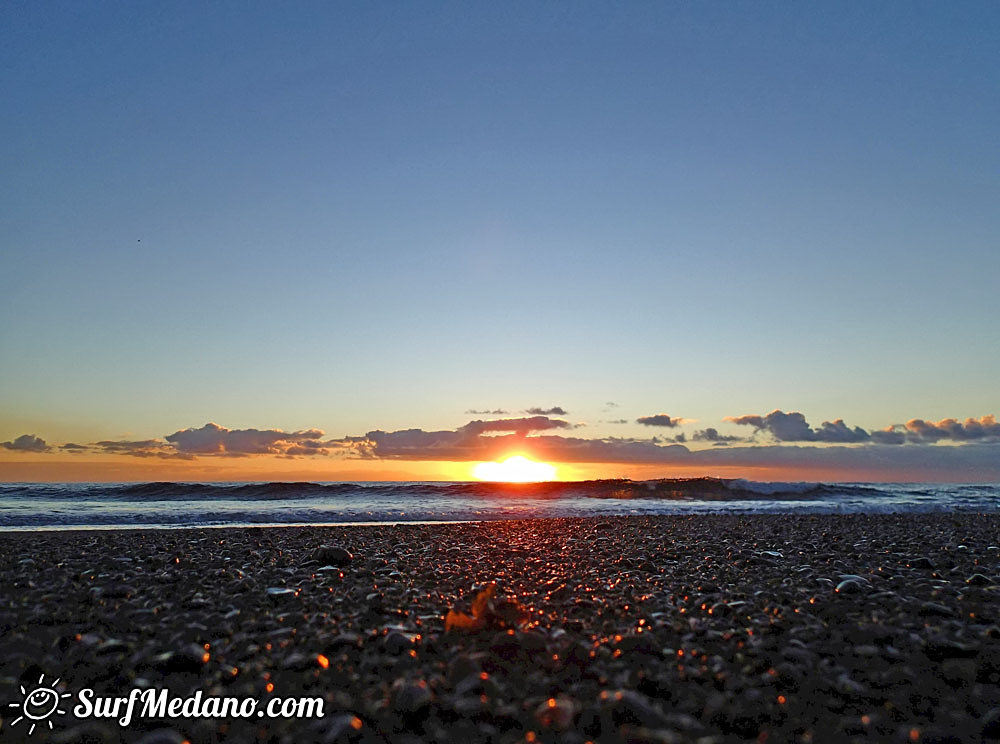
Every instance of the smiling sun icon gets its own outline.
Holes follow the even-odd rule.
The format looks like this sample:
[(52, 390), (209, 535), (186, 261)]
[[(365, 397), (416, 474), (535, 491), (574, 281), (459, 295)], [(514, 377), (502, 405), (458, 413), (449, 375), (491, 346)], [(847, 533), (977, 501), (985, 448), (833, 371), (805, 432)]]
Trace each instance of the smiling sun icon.
[(56, 679), (47, 686), (44, 682), (44, 673), (39, 678), (37, 683), (28, 687), (21, 685), (19, 690), (23, 696), (22, 702), (9, 704), (9, 708), (20, 708), (20, 715), (11, 722), (11, 727), (16, 726), (21, 720), (31, 724), (28, 731), (29, 736), (33, 733), (37, 725), (43, 721), (47, 722), (49, 730), (53, 729), (52, 721), (47, 719), (54, 715), (63, 715), (66, 711), (59, 708), (61, 699), (71, 697), (70, 693), (57, 693), (56, 686), (60, 680)]

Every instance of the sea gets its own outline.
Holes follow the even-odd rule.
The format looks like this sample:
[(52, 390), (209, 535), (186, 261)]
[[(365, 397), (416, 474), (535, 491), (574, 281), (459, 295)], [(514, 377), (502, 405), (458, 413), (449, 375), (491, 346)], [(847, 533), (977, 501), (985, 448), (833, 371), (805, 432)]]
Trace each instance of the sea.
[(470, 521), (529, 518), (718, 513), (758, 514), (781, 513), (833, 513), (1000, 512), (1000, 484), (925, 484), (799, 483), (757, 482), (737, 479), (687, 478), (643, 481), (619, 480), (531, 483), (395, 482), (137, 483), (0, 484), (0, 530), (160, 528), (223, 526), (308, 525)]

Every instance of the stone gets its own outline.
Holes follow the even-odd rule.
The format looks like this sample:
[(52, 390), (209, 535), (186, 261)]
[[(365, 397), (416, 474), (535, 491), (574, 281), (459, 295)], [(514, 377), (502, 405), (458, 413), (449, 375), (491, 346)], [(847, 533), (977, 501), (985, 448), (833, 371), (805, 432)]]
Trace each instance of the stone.
[(349, 551), (341, 546), (324, 544), (315, 548), (311, 555), (311, 559), (325, 565), (330, 565), (339, 567), (347, 565), (354, 559), (354, 555)]
[(966, 684), (972, 684), (976, 681), (977, 673), (977, 665), (975, 660), (967, 658), (952, 658), (944, 661), (941, 666), (941, 675), (944, 680), (954, 687)]
[(399, 655), (405, 653), (413, 648), (413, 642), (412, 638), (398, 631), (392, 631), (386, 635), (382, 642), (382, 645), (385, 651), (393, 655)]
[(840, 582), (835, 588), (835, 592), (839, 594), (856, 594), (862, 592), (866, 586), (863, 583), (854, 579), (847, 579)]
[(432, 701), (433, 695), (427, 682), (422, 679), (415, 680), (397, 679), (392, 684), (389, 697), (391, 708), (398, 713), (406, 715), (413, 715), (428, 707)]
[(535, 719), (542, 727), (563, 730), (569, 729), (573, 724), (580, 707), (574, 699), (561, 695), (554, 698), (549, 698), (538, 705), (534, 712)]
[(953, 617), (956, 613), (951, 609), (938, 603), (932, 602), (924, 602), (918, 609), (918, 615), (925, 617)]
[(155, 656), (150, 660), (152, 666), (162, 672), (182, 672), (197, 673), (201, 671), (204, 664), (209, 660), (210, 656), (206, 650), (196, 644), (191, 643), (185, 645), (180, 648), (162, 653)]
[(111, 584), (92, 588), (91, 592), (94, 597), (100, 599), (122, 599), (129, 598), (135, 595), (137, 591), (135, 587), (127, 584)]
[(643, 728), (664, 728), (667, 724), (667, 719), (661, 712), (657, 710), (645, 696), (635, 691), (620, 689), (602, 691), (599, 696), (599, 703), (603, 716), (609, 718), (615, 729), (627, 725)]

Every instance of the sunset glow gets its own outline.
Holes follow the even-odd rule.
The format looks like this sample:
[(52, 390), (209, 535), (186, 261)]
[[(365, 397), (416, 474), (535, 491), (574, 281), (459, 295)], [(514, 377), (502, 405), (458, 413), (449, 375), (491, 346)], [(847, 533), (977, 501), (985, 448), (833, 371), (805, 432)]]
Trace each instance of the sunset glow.
[(473, 469), (473, 475), (477, 480), (496, 482), (538, 482), (556, 480), (557, 469), (554, 465), (535, 461), (520, 455), (516, 455), (507, 458), (501, 462), (485, 462), (477, 464)]

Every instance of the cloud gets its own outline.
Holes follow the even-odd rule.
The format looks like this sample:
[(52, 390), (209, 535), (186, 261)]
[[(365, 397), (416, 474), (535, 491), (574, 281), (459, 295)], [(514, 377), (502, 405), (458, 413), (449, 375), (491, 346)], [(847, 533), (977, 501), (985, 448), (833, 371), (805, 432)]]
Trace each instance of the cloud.
[(928, 422), (921, 419), (913, 419), (904, 424), (909, 441), (926, 443), (947, 440), (963, 442), (981, 440), (1000, 440), (1000, 426), (993, 415), (985, 415), (979, 419), (967, 418), (963, 423), (953, 418), (942, 419), (936, 423)]
[(816, 441), (842, 443), (849, 443), (864, 442), (870, 439), (870, 434), (860, 427), (849, 428), (842, 419), (838, 419), (833, 422), (824, 421), (821, 425), (819, 429), (815, 430)]
[(620, 425), (626, 424), (630, 423), (628, 419), (617, 419), (613, 420), (607, 420), (600, 422), (602, 423)]
[(418, 428), (389, 432), (381, 430), (368, 431), (363, 437), (348, 437), (327, 442), (330, 446), (338, 446), (352, 450), (356, 456), (366, 459), (375, 458), (429, 460), (434, 459), (460, 461), (495, 458), (514, 448), (523, 448), (525, 440), (535, 443), (539, 437), (528, 437), (533, 432), (573, 428), (569, 422), (541, 416), (526, 418), (487, 420), (474, 420), (455, 430), (426, 431)]
[(479, 434), (487, 432), (514, 432), (524, 435), (531, 432), (567, 428), (572, 428), (571, 423), (557, 419), (551, 419), (546, 416), (539, 415), (528, 418), (502, 419), (484, 421), (480, 420), (471, 421), (462, 427), (460, 430), (468, 433)]
[(486, 410), (482, 410), (470, 409), (464, 412), (468, 415), (506, 415), (510, 412), (502, 409)]
[(23, 434), (12, 441), (2, 442), (0, 445), (6, 449), (23, 452), (46, 452), (51, 449), (44, 439), (30, 434)]
[(755, 415), (747, 415), (735, 417), (725, 417), (724, 420), (740, 425), (750, 425), (758, 431), (768, 431), (777, 441), (788, 442), (805, 442), (854, 443), (869, 441), (871, 435), (861, 427), (850, 428), (840, 419), (830, 422), (824, 421), (818, 429), (811, 428), (802, 413), (796, 412), (786, 413), (780, 410), (775, 410), (765, 416)]
[[(688, 449), (683, 431), (669, 438), (663, 430), (648, 439), (609, 437), (592, 439), (567, 435), (577, 428), (566, 420), (539, 415), (488, 420), (475, 419), (451, 430), (427, 431), (417, 428), (394, 431), (372, 430), (363, 435), (328, 440), (320, 428), (288, 432), (277, 429), (229, 429), (213, 423), (178, 431), (161, 439), (103, 441), (85, 445), (68, 443), (53, 448), (40, 437), (28, 434), (0, 444), (4, 449), (25, 452), (89, 452), (145, 458), (246, 457), (260, 456), (305, 457), (337, 455), (365, 459), (468, 461), (497, 459), (518, 452), (551, 462), (673, 465), (684, 472), (723, 473), (734, 470), (764, 479), (780, 479), (791, 470), (826, 479), (941, 479), (990, 481), (1000, 479), (1000, 425), (993, 414), (964, 420), (948, 419), (933, 422), (917, 419), (869, 432), (838, 419), (812, 427), (801, 413), (776, 410), (769, 414), (732, 417), (727, 421), (769, 433), (776, 443), (756, 444), (754, 438), (724, 435), (711, 426), (692, 433), (688, 439), (704, 445), (699, 449)], [(689, 420), (658, 414), (638, 421), (673, 429)]]
[(880, 430), (867, 431), (859, 427), (849, 428), (841, 418), (831, 422), (825, 421), (817, 428), (812, 428), (800, 412), (786, 413), (780, 410), (775, 410), (765, 416), (747, 415), (724, 419), (736, 424), (753, 426), (756, 431), (765, 431), (781, 442), (814, 442), (848, 444), (869, 442), (882, 445), (929, 444), (944, 441), (963, 443), (981, 441), (1000, 441), (1000, 425), (994, 415), (985, 415), (979, 418), (968, 418), (963, 422), (953, 418), (943, 419), (935, 423), (919, 419), (911, 419), (905, 424), (895, 424)]
[(713, 426), (708, 428), (694, 432), (691, 438), (695, 441), (707, 441), (719, 446), (726, 445), (732, 442), (745, 441), (743, 438), (737, 436), (725, 435), (720, 434)]
[(161, 440), (152, 439), (135, 441), (121, 440), (115, 441), (111, 440), (99, 441), (92, 446), (102, 453), (126, 455), (143, 458), (153, 458), (168, 459), (172, 458), (185, 459), (193, 459), (193, 455), (179, 452), (175, 447)]
[(162, 439), (101, 441), (87, 447), (73, 444), (63, 445), (63, 449), (76, 451), (95, 450), (101, 453), (127, 455), (137, 457), (175, 458), (189, 460), (199, 456), (243, 457), (252, 456), (323, 456), (345, 447), (341, 442), (323, 441), (324, 432), (318, 429), (290, 432), (274, 429), (267, 430), (249, 429), (232, 430), (209, 422), (200, 428), (190, 428), (178, 431)]
[(458, 430), (430, 431), (411, 429), (391, 432), (373, 431), (363, 436), (340, 440), (342, 446), (351, 448), (357, 457), (402, 460), (435, 460), (458, 461), (494, 460), (515, 452), (521, 452), (539, 460), (567, 463), (614, 463), (670, 465), (697, 472), (718, 473), (732, 469), (747, 470), (764, 479), (780, 478), (789, 470), (835, 480), (847, 474), (856, 479), (919, 479), (992, 481), (1000, 479), (1000, 444), (982, 441), (961, 446), (910, 445), (902, 447), (869, 441), (861, 446), (851, 443), (820, 447), (807, 445), (725, 446), (699, 450), (655, 437), (650, 439), (619, 438), (587, 439), (550, 433), (528, 436), (516, 432), (487, 437), (461, 426)]
[(906, 433), (904, 428), (898, 425), (894, 425), (881, 430), (875, 430), (870, 433), (871, 441), (877, 444), (892, 445), (901, 445), (906, 443)]
[(687, 447), (679, 444), (660, 444), (658, 439), (644, 440), (611, 437), (603, 439), (586, 439), (553, 435), (545, 435), (529, 438), (532, 456), (558, 462), (609, 462), (662, 463), (687, 462), (691, 454)]
[(198, 429), (190, 428), (165, 436), (166, 441), (175, 447), (179, 453), (190, 455), (246, 456), (255, 455), (324, 455), (329, 453), (322, 439), (324, 432), (318, 429), (290, 432), (274, 429), (267, 430), (249, 429), (231, 430), (213, 423), (209, 423)]
[(994, 415), (985, 415), (977, 419), (968, 417), (963, 423), (953, 418), (943, 419), (935, 423), (919, 419), (912, 419), (905, 424), (896, 424), (881, 430), (872, 431), (870, 435), (872, 443), (897, 445), (908, 444), (931, 444), (942, 441), (961, 443), (1000, 441), (1000, 426)]
[(364, 459), (374, 459), (378, 458), (422, 460), (426, 459), (459, 460), (483, 459), (488, 443), (502, 440), (508, 437), (482, 437), (478, 433), (459, 430), (426, 431), (419, 429), (408, 429), (390, 432), (379, 430), (370, 431), (362, 437), (341, 440), (346, 445), (352, 447), (356, 455)]
[[(568, 422), (543, 416), (470, 422), (454, 430), (434, 431), (412, 429), (390, 432), (377, 430), (360, 437), (340, 439), (338, 445), (353, 450), (356, 456), (371, 458), (466, 461), (497, 458), (516, 450), (528, 452), (534, 457), (560, 462), (654, 463), (707, 468), (737, 466), (755, 468), (788, 467), (834, 469), (840, 464), (876, 474), (881, 467), (928, 469), (934, 461), (958, 463), (967, 460), (983, 470), (981, 453), (961, 455), (950, 452), (928, 457), (927, 449), (963, 449), (934, 447), (929, 443), (917, 448), (913, 432), (900, 425), (870, 434), (859, 427), (851, 428), (840, 419), (812, 428), (801, 413), (776, 411), (766, 416), (737, 417), (730, 421), (768, 431), (781, 442), (799, 441), (832, 445), (823, 447), (782, 444), (763, 446), (735, 446), (750, 439), (722, 434), (711, 426), (694, 433), (691, 440), (713, 444), (711, 449), (689, 450), (683, 437), (641, 439), (612, 437), (593, 439), (566, 436), (555, 432), (573, 428)], [(998, 425), (991, 416), (955, 426), (949, 419), (934, 426), (936, 437), (946, 436), (987, 442)], [(891, 455), (904, 442), (916, 450), (911, 454)], [(928, 425), (914, 425), (915, 430), (928, 432)], [(685, 420), (668, 417), (675, 425)]]
[(675, 418), (663, 413), (649, 416), (640, 417), (636, 419), (636, 423), (648, 426), (668, 427), (673, 428), (687, 421), (687, 419)]
[(843, 481), (846, 477), (858, 480), (931, 480), (955, 482), (994, 482), (1000, 479), (1000, 443), (981, 442), (957, 446), (935, 446), (930, 444), (899, 446), (870, 443), (862, 445), (834, 445), (826, 447), (795, 445), (738, 446), (692, 452), (690, 461), (704, 468), (721, 467), (752, 468), (758, 472), (776, 474), (762, 479), (781, 479), (781, 471), (791, 469), (819, 473), (818, 478)]
[(539, 407), (531, 407), (524, 412), (532, 415), (549, 416), (555, 415), (562, 416), (568, 415), (568, 412), (560, 406), (555, 406), (546, 410)]

